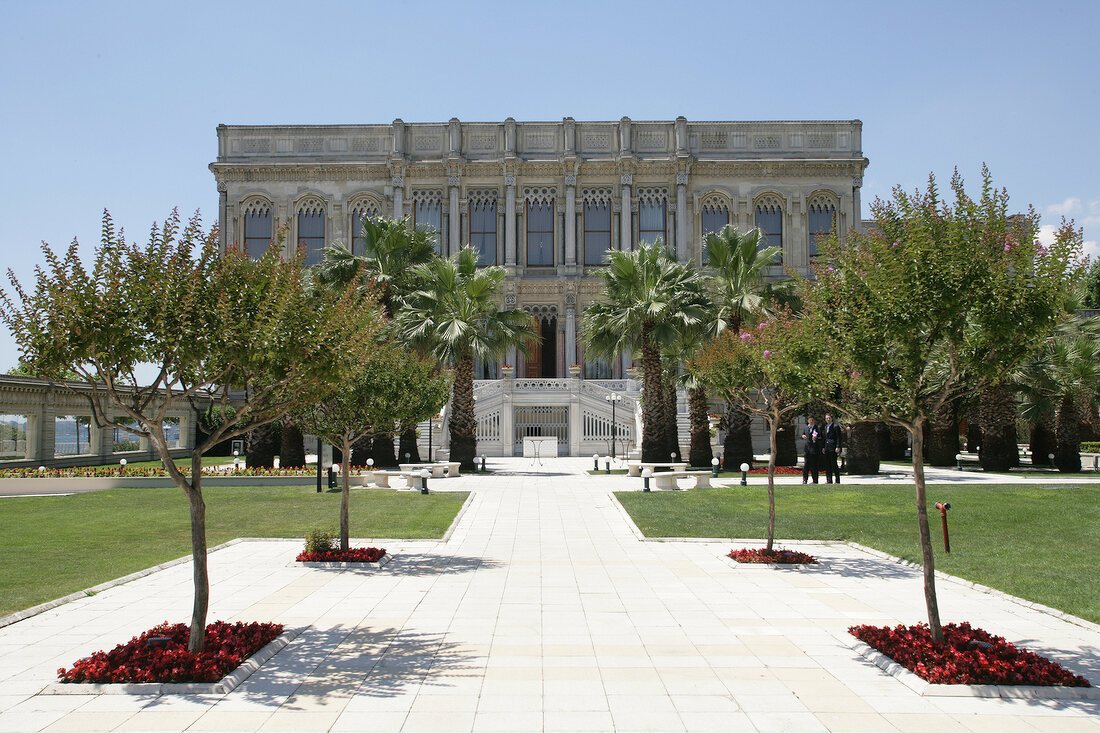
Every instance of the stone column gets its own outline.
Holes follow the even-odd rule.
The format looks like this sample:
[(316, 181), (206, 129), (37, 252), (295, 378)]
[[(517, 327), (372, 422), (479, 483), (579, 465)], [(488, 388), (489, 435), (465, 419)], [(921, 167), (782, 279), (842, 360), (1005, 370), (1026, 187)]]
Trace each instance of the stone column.
[(564, 261), (567, 266), (575, 266), (577, 261), (576, 240), (576, 218), (575, 193), (576, 175), (567, 175), (565, 179), (566, 185), (564, 226), (565, 232), (565, 246)]
[(622, 174), (621, 179), (622, 188), (621, 191), (621, 215), (620, 234), (621, 238), (620, 249), (623, 251), (631, 251), (632, 247), (631, 206), (631, 194), (632, 174)]
[(688, 242), (688, 232), (687, 199), (686, 186), (688, 178), (687, 174), (677, 174), (676, 179), (676, 241), (677, 259), (680, 263), (689, 261), (691, 255)]
[(581, 363), (577, 355), (576, 332), (576, 323), (575, 306), (567, 304), (566, 309), (565, 336), (565, 364), (567, 369), (569, 365), (576, 363)]
[(861, 196), (860, 191), (862, 184), (862, 177), (858, 176), (853, 178), (853, 203), (852, 222), (851, 227), (859, 231), (863, 230), (862, 222), (861, 201)]
[(449, 190), (449, 251), (446, 253), (448, 256), (458, 252), (461, 247), (460, 240), (459, 184), (460, 184), (460, 176), (451, 176), (448, 178)]
[(393, 193), (394, 219), (400, 219), (404, 216), (403, 209), (403, 194), (404, 176), (395, 176), (392, 179)]
[(505, 230), (505, 265), (509, 267), (516, 267), (516, 179), (515, 175), (505, 175), (506, 191)]

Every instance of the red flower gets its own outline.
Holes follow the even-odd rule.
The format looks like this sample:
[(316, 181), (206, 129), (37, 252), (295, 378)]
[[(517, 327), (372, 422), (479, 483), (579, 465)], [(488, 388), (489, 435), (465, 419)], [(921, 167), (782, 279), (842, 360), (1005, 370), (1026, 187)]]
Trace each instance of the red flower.
[(296, 561), (323, 562), (378, 562), (386, 553), (386, 549), (370, 547), (368, 548), (350, 548), (346, 550), (337, 549), (327, 552), (317, 552), (311, 553), (303, 551), (296, 557)]
[(731, 551), (728, 556), (741, 563), (768, 563), (791, 564), (817, 564), (816, 558), (806, 553), (783, 549), (768, 550), (761, 548), (750, 549), (745, 548)]

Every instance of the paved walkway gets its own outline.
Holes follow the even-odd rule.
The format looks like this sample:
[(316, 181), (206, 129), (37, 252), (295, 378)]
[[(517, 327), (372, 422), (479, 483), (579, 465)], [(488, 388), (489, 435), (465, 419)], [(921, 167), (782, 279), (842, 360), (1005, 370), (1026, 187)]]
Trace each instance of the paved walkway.
[[(179, 565), (0, 629), (0, 731), (192, 730), (197, 731), (793, 731), (1100, 731), (1100, 702), (921, 697), (852, 652), (845, 629), (853, 623), (915, 623), (924, 617), (919, 572), (843, 545), (813, 546), (824, 565), (805, 571), (736, 565), (723, 556), (731, 542), (643, 542), (609, 492), (640, 487), (640, 479), (582, 475), (591, 459), (557, 459), (537, 468), (520, 459), (498, 459), (492, 477), (467, 476), (435, 484), (475, 492), (447, 542), (383, 540), (396, 559), (380, 571), (332, 571), (294, 567), (299, 541), (245, 541), (211, 554), (212, 619), (275, 620), (304, 631), (233, 693), (212, 696), (38, 695), (60, 667), (163, 621), (184, 619), (191, 605), (190, 564)], [(1100, 633), (953, 582), (938, 583), (944, 621), (969, 619), (1050, 656), (1100, 684)]]

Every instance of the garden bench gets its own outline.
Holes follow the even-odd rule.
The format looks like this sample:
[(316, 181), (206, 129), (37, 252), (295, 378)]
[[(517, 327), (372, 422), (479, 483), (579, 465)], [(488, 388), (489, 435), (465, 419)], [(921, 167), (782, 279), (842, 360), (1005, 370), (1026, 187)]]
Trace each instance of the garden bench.
[(694, 488), (710, 488), (711, 471), (692, 471), (682, 470), (676, 471), (654, 473), (652, 477), (658, 490), (679, 490), (678, 479), (683, 478), (695, 478), (695, 483)]
[[(443, 478), (446, 476), (454, 477), (459, 475), (460, 462), (436, 462), (432, 463), (406, 464), (399, 464), (399, 468), (404, 472), (418, 472), (425, 469), (430, 470), (432, 478)], [(446, 474), (443, 472), (446, 468)]]
[(636, 477), (640, 477), (643, 469), (648, 469), (655, 474), (657, 473), (656, 469), (661, 468), (673, 471), (684, 471), (688, 467), (686, 462), (665, 463), (651, 462), (629, 462), (627, 465), (628, 476)]
[(391, 477), (404, 477), (408, 483), (410, 480), (410, 472), (406, 471), (376, 470), (364, 474), (364, 485), (370, 482), (381, 488), (391, 488), (389, 481)]

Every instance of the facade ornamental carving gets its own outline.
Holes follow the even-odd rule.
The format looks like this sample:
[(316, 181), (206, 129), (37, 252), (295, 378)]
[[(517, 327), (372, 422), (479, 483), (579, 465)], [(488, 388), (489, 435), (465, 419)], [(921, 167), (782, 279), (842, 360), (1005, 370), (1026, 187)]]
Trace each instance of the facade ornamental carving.
[(392, 176), (391, 182), (394, 187), (404, 187), (404, 176)]
[(505, 175), (505, 185), (513, 188), (516, 184), (516, 175)]
[(448, 185), (452, 187), (456, 187), (460, 185), (461, 177), (457, 175), (453, 175), (448, 177)]
[(567, 174), (565, 177), (565, 184), (568, 186), (575, 186), (577, 182), (577, 176), (572, 174)]
[(633, 176), (629, 173), (621, 174), (620, 180), (622, 185), (632, 185), (632, 180)]
[(688, 182), (688, 174), (681, 173), (676, 175), (676, 185), (686, 185)]
[(517, 295), (514, 293), (507, 293), (504, 297), (504, 301), (505, 305), (513, 307), (517, 305)]

